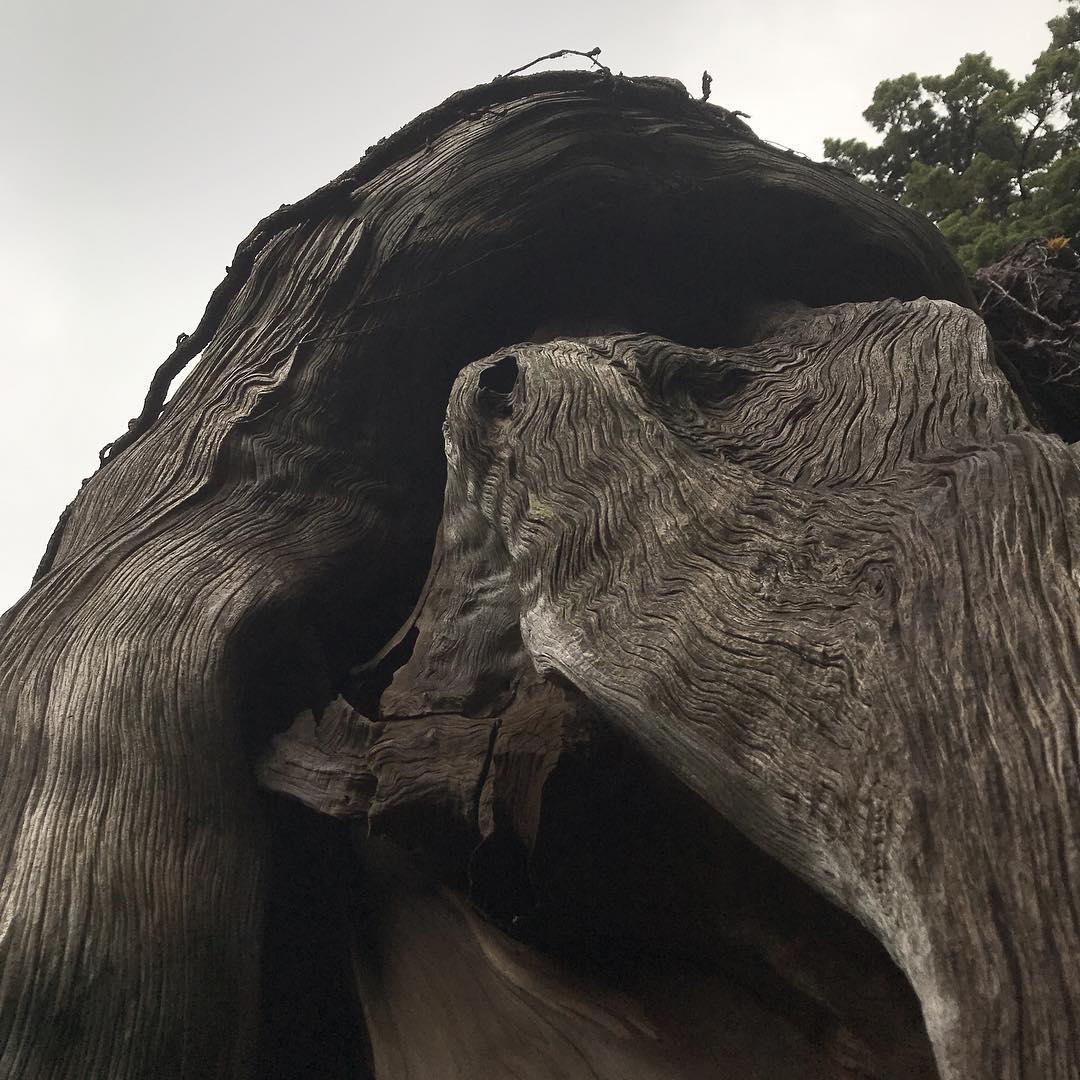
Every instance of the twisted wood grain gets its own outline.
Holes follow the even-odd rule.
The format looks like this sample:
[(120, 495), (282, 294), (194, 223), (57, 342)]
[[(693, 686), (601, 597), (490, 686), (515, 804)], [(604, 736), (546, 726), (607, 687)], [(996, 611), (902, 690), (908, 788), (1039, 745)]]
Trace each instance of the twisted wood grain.
[[(426, 568), (440, 511), (444, 474), (440, 426), (450, 385), (462, 366), (552, 317), (600, 315), (697, 344), (739, 337), (750, 301), (777, 297), (814, 305), (926, 294), (969, 304), (966, 282), (931, 227), (838, 174), (763, 145), (726, 112), (693, 102), (669, 82), (562, 73), (502, 81), (455, 98), (374, 149), (361, 164), (302, 203), (269, 216), (244, 244), (199, 327), (156, 377), (143, 412), (66, 512), (35, 586), (0, 622), (0, 1074), (19, 1079), (247, 1076), (254, 1067), (267, 836), (253, 782), (250, 746), (306, 708), (319, 711), (347, 681), (347, 666), (378, 648), (411, 605)], [(553, 667), (563, 640), (561, 606), (588, 597), (592, 539), (571, 539), (546, 570), (513, 531), (530, 598), (523, 616), (536, 655)], [(815, 701), (833, 699), (845, 666), (812, 651), (849, 641), (815, 610), (792, 612), (812, 643), (804, 674)], [(1018, 436), (1006, 445), (1024, 468), (1057, 477), (1057, 461)], [(775, 535), (776, 592), (796, 604), (800, 573)], [(838, 586), (853, 596), (878, 588), (870, 559)], [(198, 348), (202, 358), (164, 408), (165, 388)], [(688, 495), (642, 490), (643, 504), (677, 509)], [(626, 569), (613, 546), (618, 574), (652, 576), (666, 596), (665, 567)], [(593, 498), (577, 491), (569, 505), (596, 518)], [(819, 497), (802, 494), (789, 511), (815, 511)], [(1046, 505), (1037, 519), (1061, 542)], [(539, 583), (546, 573), (560, 589), (558, 599)], [(856, 529), (863, 504), (842, 520)]]
[[(795, 315), (773, 337), (749, 348), (692, 351), (646, 334), (519, 345), (465, 371), (451, 396), (447, 423), (448, 501), (461, 492), (502, 543), (504, 566), (520, 593), (522, 638), (537, 670), (566, 680), (750, 839), (875, 929), (918, 992), (943, 1077), (1076, 1076), (1080, 956), (1077, 823), (1078, 609), (1074, 554), (1080, 481), (1075, 452), (1056, 437), (1033, 432), (992, 361), (985, 329), (974, 315), (948, 303), (922, 301), (850, 305)], [(500, 397), (485, 380), (510, 387)]]

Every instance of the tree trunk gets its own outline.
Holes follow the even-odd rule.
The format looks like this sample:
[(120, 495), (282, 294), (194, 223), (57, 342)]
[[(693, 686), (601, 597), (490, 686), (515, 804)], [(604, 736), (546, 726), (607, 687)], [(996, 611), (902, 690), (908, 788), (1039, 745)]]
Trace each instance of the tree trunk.
[[(731, 113), (690, 99), (676, 83), (599, 72), (505, 78), (456, 96), (382, 143), (327, 188), (266, 218), (243, 244), (200, 324), (158, 371), (145, 407), (65, 513), (32, 590), (2, 620), (3, 783), (0, 787), (0, 1075), (6, 1077), (634, 1077), (1077, 1077), (1080, 1054), (1076, 544), (1080, 474), (1072, 448), (1035, 428), (999, 370), (963, 275), (930, 225), (836, 172), (763, 144)], [(201, 351), (199, 364), (166, 405), (169, 382)]]

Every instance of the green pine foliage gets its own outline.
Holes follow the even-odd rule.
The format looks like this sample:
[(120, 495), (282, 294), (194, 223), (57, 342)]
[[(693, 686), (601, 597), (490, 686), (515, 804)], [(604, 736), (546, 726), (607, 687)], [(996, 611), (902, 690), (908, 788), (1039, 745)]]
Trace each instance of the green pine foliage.
[(993, 261), (1020, 242), (1034, 237), (1075, 236), (1080, 232), (1080, 5), (1069, 1), (1064, 14), (1049, 21), (1051, 40), (1026, 77), (1018, 82), (983, 53), (965, 54), (952, 74), (921, 77), (911, 73), (880, 82), (863, 116), (882, 137), (874, 147), (861, 140), (825, 139), (825, 158), (874, 188), (926, 214), (938, 225), (969, 272)]

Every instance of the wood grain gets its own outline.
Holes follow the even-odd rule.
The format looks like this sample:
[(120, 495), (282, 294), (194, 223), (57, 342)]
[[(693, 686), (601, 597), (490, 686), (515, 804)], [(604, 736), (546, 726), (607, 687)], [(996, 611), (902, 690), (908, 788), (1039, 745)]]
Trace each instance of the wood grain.
[[(850, 305), (798, 314), (750, 349), (691, 350), (645, 334), (521, 344), (465, 371), (448, 410), (448, 505), (463, 493), (503, 543), (503, 564), (520, 592), (522, 640), (539, 673), (557, 673), (747, 837), (875, 930), (918, 992), (943, 1076), (1074, 1076), (1080, 940), (1077, 933), (1077, 584), (1074, 565), (1080, 480), (1075, 453), (1057, 438), (1033, 431), (991, 359), (985, 329), (974, 315), (948, 303), (922, 301)], [(483, 382), (511, 364), (518, 375), (504, 400), (496, 401)]]
[[(547, 323), (597, 320), (646, 334), (518, 351), (528, 408), (478, 421), (472, 402), (484, 366), (471, 368), (451, 398), (451, 475), (483, 482), (462, 501), (482, 539), (498, 536), (525, 653), (541, 675), (560, 671), (584, 700), (758, 842), (874, 925), (912, 976), (949, 1075), (1024, 1036), (1017, 1060), (1061, 1076), (1062, 1020), (1047, 995), (1070, 981), (1075, 847), (1062, 808), (1072, 796), (1073, 598), (1066, 585), (1073, 499), (1071, 451), (1031, 431), (981, 354), (961, 308), (857, 304), (928, 296), (970, 305), (968, 285), (932, 227), (839, 174), (763, 144), (727, 111), (693, 101), (668, 81), (553, 72), (467, 90), (372, 149), (361, 163), (309, 198), (269, 215), (244, 242), (200, 323), (155, 376), (145, 407), (65, 513), (32, 590), (0, 620), (0, 1076), (18, 1078), (248, 1077), (256, 1070), (260, 957), (270, 835), (254, 785), (254, 758), (302, 712), (317, 718), (351, 683), (349, 668), (376, 653), (413, 606), (432, 555), (446, 475), (441, 425), (452, 383), (464, 366)], [(746, 375), (741, 451), (729, 440), (723, 346), (751, 341), (764, 312), (855, 303), (807, 317), (853, 347), (822, 352), (813, 386), (773, 356), (798, 354), (795, 338), (737, 355)], [(547, 749), (519, 757), (521, 782), (482, 792), (474, 811), (535, 819)], [(956, 1002), (981, 1003), (1006, 968), (1008, 988), (957, 1036)], [(690, 389), (663, 388), (665, 358), (692, 373)], [(470, 819), (472, 803), (441, 785), (442, 810)], [(950, 847), (973, 835), (987, 839), (969, 866)], [(165, 405), (169, 383), (197, 355), (199, 362)], [(857, 379), (837, 366), (839, 354), (869, 365)], [(517, 748), (494, 741), (484, 752), (510, 762)], [(888, 353), (894, 323), (909, 342)], [(1061, 881), (1045, 902), (1034, 882)], [(508, 458), (507, 431), (523, 440)]]

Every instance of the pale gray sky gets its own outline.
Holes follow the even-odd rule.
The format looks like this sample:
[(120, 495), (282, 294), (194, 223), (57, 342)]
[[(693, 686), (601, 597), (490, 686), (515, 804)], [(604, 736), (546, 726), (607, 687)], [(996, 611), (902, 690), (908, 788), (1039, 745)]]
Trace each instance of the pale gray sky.
[(703, 67), (713, 73), (713, 101), (747, 111), (758, 134), (819, 158), (822, 137), (865, 134), (860, 115), (879, 79), (913, 70), (923, 74), (949, 70), (963, 52), (985, 50), (1014, 74), (1023, 73), (1048, 40), (1045, 21), (1064, 9), (1056, 0), (817, 0), (622, 0), (462, 1), (427, 5), (313, 0), (287, 5), (275, 0), (158, 0), (0, 0), (0, 410), (0, 612), (25, 590), (59, 512), (96, 465), (98, 448), (122, 431), (141, 403), (150, 375), (181, 331), (193, 330), (236, 245), (264, 213), (309, 192), (358, 160), (367, 146), (449, 95), (555, 49), (603, 47), (603, 60), (617, 72), (674, 76), (696, 93)]

